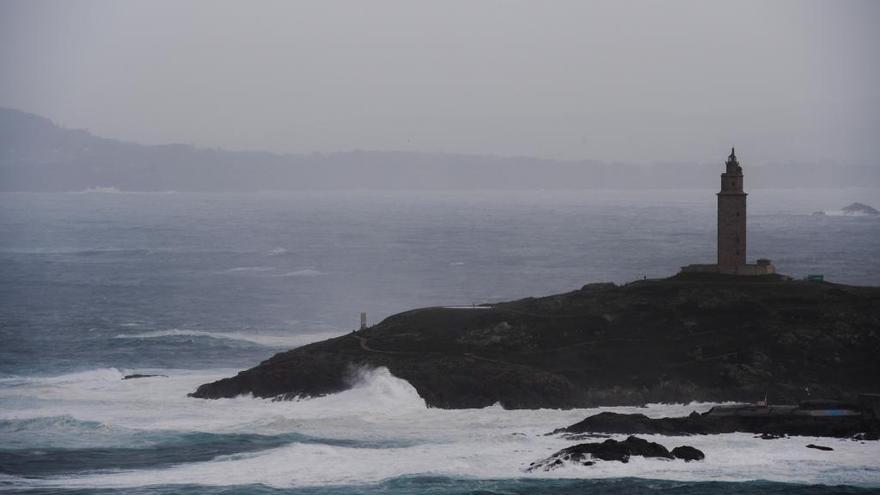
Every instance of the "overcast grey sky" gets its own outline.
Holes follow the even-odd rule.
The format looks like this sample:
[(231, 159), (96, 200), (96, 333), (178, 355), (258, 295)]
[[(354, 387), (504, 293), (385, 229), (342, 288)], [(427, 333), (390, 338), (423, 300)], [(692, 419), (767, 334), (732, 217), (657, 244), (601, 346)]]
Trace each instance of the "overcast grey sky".
[(46, 116), (68, 127), (87, 128), (96, 134), (147, 143), (181, 142), (210, 147), (300, 152), (360, 149), (413, 150), (631, 161), (713, 161), (732, 143), (752, 162), (787, 160), (874, 164), (880, 130), (880, 34), (880, 1), (834, 1), (458, 1), (176, 1), (0, 1), (0, 104)]

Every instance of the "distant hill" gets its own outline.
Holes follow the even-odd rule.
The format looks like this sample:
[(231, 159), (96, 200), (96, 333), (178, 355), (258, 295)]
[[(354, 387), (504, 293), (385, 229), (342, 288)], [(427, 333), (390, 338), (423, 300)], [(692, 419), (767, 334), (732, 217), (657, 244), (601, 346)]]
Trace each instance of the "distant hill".
[[(695, 164), (677, 163), (645, 165), (591, 161), (559, 161), (522, 157), (386, 151), (355, 151), (321, 154), (280, 154), (204, 149), (182, 144), (144, 145), (98, 137), (86, 131), (62, 128), (45, 118), (11, 109), (0, 109), (0, 191), (78, 191), (102, 186), (134, 191), (236, 191), (357, 188), (384, 189), (653, 188), (712, 188), (717, 185), (723, 159), (721, 155), (716, 163)], [(861, 166), (843, 167), (822, 167), (799, 164), (781, 164), (751, 168), (745, 163), (748, 187), (821, 187), (880, 186), (880, 167)]]

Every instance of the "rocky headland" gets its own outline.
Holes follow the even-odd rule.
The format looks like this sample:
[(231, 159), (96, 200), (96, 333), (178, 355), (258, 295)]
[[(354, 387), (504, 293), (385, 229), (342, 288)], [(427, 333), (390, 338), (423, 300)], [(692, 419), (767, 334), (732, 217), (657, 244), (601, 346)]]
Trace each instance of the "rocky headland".
[(844, 214), (851, 215), (863, 215), (876, 216), (880, 215), (880, 211), (868, 205), (861, 203), (856, 202), (849, 205), (843, 208), (842, 210)]
[(599, 413), (567, 427), (556, 430), (552, 434), (562, 434), (569, 438), (578, 439), (580, 434), (655, 434), (675, 436), (702, 434), (718, 434), (738, 432), (759, 433), (764, 439), (773, 439), (789, 435), (819, 437), (853, 438), (876, 440), (880, 434), (880, 421), (869, 414), (846, 416), (817, 416), (790, 414), (776, 414), (769, 411), (765, 414), (749, 416), (725, 415), (721, 416), (708, 412), (701, 415), (695, 412), (688, 416), (682, 417), (650, 418), (641, 414), (622, 414), (610, 412)]
[(251, 394), (257, 397), (287, 399), (336, 393), (351, 386), (352, 371), (360, 367), (387, 367), (394, 375), (410, 382), (430, 406), (445, 408), (483, 407), (498, 403), (507, 408), (563, 408), (608, 405), (639, 405), (651, 402), (754, 401), (767, 395), (776, 403), (795, 403), (809, 398), (850, 399), (860, 392), (877, 392), (880, 371), (880, 288), (792, 280), (776, 275), (745, 277), (696, 273), (619, 285), (594, 283), (569, 293), (468, 308), (422, 308), (391, 316), (373, 327), (280, 353), (238, 375), (200, 386), (191, 396), (209, 399)]
[(669, 460), (680, 459), (686, 462), (703, 460), (706, 456), (702, 451), (690, 446), (683, 446), (675, 447), (671, 451), (662, 445), (636, 437), (631, 436), (622, 441), (608, 439), (600, 443), (584, 443), (565, 448), (544, 459), (531, 464), (525, 471), (549, 471), (563, 466), (570, 462), (588, 466), (592, 466), (598, 461), (614, 461), (627, 463), (632, 456), (641, 456), (647, 458), (657, 458)]

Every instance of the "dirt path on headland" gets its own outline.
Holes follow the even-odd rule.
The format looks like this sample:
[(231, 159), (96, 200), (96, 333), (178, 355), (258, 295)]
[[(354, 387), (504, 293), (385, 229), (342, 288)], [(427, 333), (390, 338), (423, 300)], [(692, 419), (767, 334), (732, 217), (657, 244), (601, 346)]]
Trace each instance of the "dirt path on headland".
[(392, 351), (375, 349), (369, 346), (367, 342), (367, 338), (354, 334), (351, 336), (359, 341), (360, 346), (362, 350), (369, 352), (385, 354), (396, 355), (404, 355), (423, 354), (416, 352)]
[[(422, 355), (427, 353), (425, 352), (409, 351), (392, 351), (375, 349), (369, 346), (367, 338), (354, 334), (351, 336), (358, 340), (362, 350), (369, 352), (393, 355)], [(491, 363), (515, 366), (523, 366), (520, 364), (512, 363), (505, 361), (494, 359), (484, 357), (470, 353), (463, 353), (462, 355), (466, 357)], [(428, 352), (428, 354), (441, 354), (439, 353), (432, 353)]]

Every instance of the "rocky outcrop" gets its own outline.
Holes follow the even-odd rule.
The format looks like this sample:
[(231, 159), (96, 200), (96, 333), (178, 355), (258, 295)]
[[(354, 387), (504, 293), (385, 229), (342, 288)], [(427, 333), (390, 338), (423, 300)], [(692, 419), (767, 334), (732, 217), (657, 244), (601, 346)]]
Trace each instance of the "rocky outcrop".
[(856, 202), (849, 205), (843, 208), (842, 210), (844, 214), (851, 215), (872, 215), (870, 216), (880, 215), (880, 211), (872, 207), (865, 204)]
[(126, 375), (121, 379), (125, 380), (136, 379), (144, 378), (157, 377), (167, 377), (167, 375), (153, 374), (128, 374), (130, 375)]
[(809, 448), (822, 451), (833, 451), (834, 449), (830, 447), (812, 444), (808, 444), (805, 448)]
[(231, 397), (242, 394), (283, 399), (332, 393), (351, 387), (351, 367), (387, 367), (394, 375), (411, 383), (430, 406), (446, 408), (483, 407), (498, 403), (507, 408), (561, 408), (606, 405), (637, 405), (649, 402), (752, 401), (767, 394), (778, 401), (795, 403), (810, 397), (841, 398), (876, 389), (880, 363), (880, 288), (796, 281), (777, 276), (740, 277), (714, 274), (682, 274), (668, 279), (639, 281), (625, 285), (593, 284), (566, 294), (495, 304), (482, 309), (424, 308), (397, 314), (368, 329), (283, 352), (238, 375), (201, 386), (191, 395), (201, 398)]
[(689, 446), (680, 446), (675, 448), (670, 452), (675, 458), (683, 460), (687, 462), (694, 461), (700, 461), (705, 459), (705, 454), (701, 451), (693, 447)]
[(714, 416), (710, 413), (700, 414), (694, 413), (685, 417), (651, 418), (641, 414), (623, 414), (608, 412), (603, 412), (566, 427), (552, 432), (558, 434), (654, 434), (671, 435), (712, 434), (745, 432), (761, 434), (761, 438), (772, 439), (787, 435), (848, 438), (861, 434), (880, 431), (880, 425), (877, 420), (859, 416), (832, 416), (826, 417), (802, 416)]
[(546, 471), (552, 470), (570, 463), (575, 463), (588, 466), (594, 465), (596, 461), (615, 461), (627, 463), (631, 456), (642, 456), (648, 458), (695, 460), (701, 460), (706, 457), (702, 452), (695, 448), (688, 446), (677, 447), (671, 452), (662, 445), (636, 437), (632, 436), (623, 441), (608, 439), (600, 443), (582, 443), (560, 450), (547, 458), (533, 463), (528, 467), (527, 471), (541, 470)]

